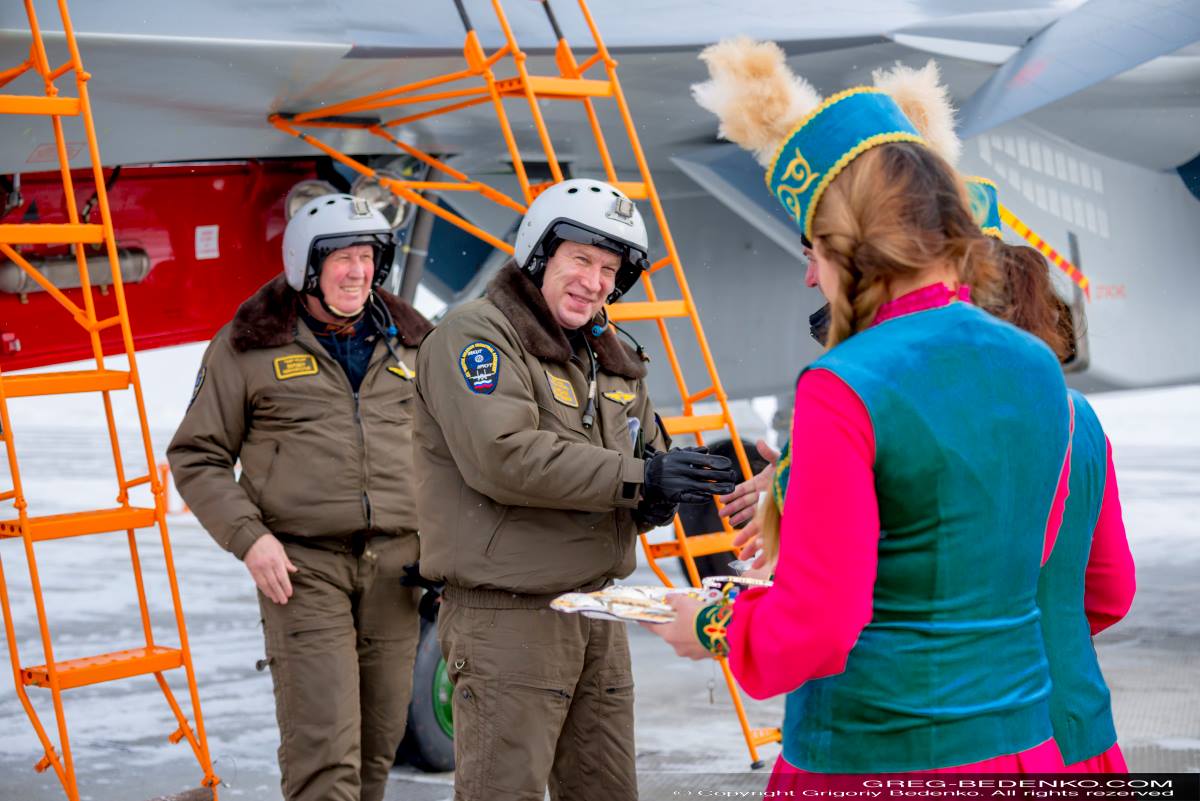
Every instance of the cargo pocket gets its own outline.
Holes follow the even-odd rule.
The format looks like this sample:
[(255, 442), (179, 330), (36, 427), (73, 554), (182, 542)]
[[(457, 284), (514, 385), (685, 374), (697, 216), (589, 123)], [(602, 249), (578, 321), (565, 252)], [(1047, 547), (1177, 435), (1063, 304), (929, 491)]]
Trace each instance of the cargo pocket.
[(584, 719), (576, 723), (575, 732), (586, 733), (586, 743), (579, 743), (580, 751), (578, 769), (579, 775), (589, 777), (593, 792), (584, 797), (636, 797), (636, 765), (633, 699), (633, 678), (631, 672), (624, 669), (610, 668), (599, 672), (596, 680), (594, 700), (583, 713)]
[(600, 717), (627, 715), (632, 725), (632, 706), (634, 695), (634, 683), (632, 673), (624, 670), (617, 669), (601, 670), (597, 679), (599, 704), (601, 708)]
[(572, 697), (562, 680), (517, 673), (503, 673), (498, 683), (493, 718), (495, 751), (489, 789), (513, 796), (542, 793), (553, 765), (559, 736), (571, 707)]
[(453, 710), (455, 765), (455, 782), (463, 787), (468, 798), (485, 797), (485, 788), (491, 785), (495, 756), (495, 716), (489, 708), (494, 699), (490, 698), (490, 683), (471, 672), (469, 661), (460, 657), (447, 665), (447, 670), (454, 687)]

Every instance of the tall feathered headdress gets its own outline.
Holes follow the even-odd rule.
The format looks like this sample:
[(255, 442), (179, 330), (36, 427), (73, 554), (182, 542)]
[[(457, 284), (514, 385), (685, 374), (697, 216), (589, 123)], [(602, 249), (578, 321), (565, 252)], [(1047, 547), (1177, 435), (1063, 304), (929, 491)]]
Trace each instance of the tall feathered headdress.
[(720, 135), (750, 151), (766, 169), (767, 186), (810, 240), (813, 214), (826, 188), (854, 158), (873, 147), (890, 142), (908, 141), (926, 144), (954, 164), (961, 148), (953, 126), (954, 113), (934, 61), (919, 70), (900, 66), (874, 74), (875, 86), (851, 88), (823, 100), (813, 87), (787, 67), (783, 51), (776, 44), (739, 37), (706, 48), (699, 57), (707, 64), (712, 79), (692, 87), (696, 101), (720, 119)]
[[(961, 155), (962, 144), (955, 130), (955, 111), (946, 88), (941, 82), (940, 72), (936, 62), (930, 60), (922, 69), (915, 69), (898, 64), (891, 68), (872, 72), (873, 84), (893, 97), (918, 130), (926, 144), (955, 168)], [(1002, 237), (997, 186), (991, 181), (983, 177), (963, 175), (971, 214), (984, 233), (995, 238)]]

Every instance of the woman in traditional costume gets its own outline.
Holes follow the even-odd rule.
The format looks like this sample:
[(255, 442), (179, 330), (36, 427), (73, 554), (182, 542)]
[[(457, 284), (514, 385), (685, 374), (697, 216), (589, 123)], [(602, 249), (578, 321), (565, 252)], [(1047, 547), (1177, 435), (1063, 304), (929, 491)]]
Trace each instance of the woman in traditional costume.
[(830, 302), (829, 351), (806, 369), (797, 384), (787, 488), (772, 587), (745, 590), (734, 603), (709, 605), (675, 595), (677, 622), (650, 628), (688, 657), (725, 653), (742, 687), (756, 699), (787, 693), (782, 753), (768, 790), (788, 790), (799, 773), (862, 773), (928, 771), (1041, 772), (1061, 767), (1049, 721), (1050, 678), (1036, 610), (1039, 569), (1057, 531), (1066, 487), (1060, 480), (1069, 454), (1070, 410), (1058, 361), (1042, 342), (970, 304), (968, 284), (987, 295), (997, 278), (992, 247), (972, 219), (961, 184), (949, 163), (937, 156), (890, 95), (874, 87), (858, 87), (825, 100), (787, 69), (778, 46), (741, 39), (713, 46), (704, 52), (713, 80), (697, 89), (698, 100), (721, 118), (723, 135), (752, 151), (768, 167), (767, 184), (812, 244), (817, 280)]
[[(1136, 588), (1134, 565), (1124, 529), (1111, 445), (1096, 414), (1082, 393), (1070, 389), (1074, 415), (1068, 499), (1054, 549), (1039, 578), (1038, 603), (1053, 687), (1049, 702), (1054, 737), (1068, 771), (1114, 773), (1128, 770), (1117, 740), (1108, 690), (1092, 642), (1092, 636), (1122, 619), (1130, 608)], [(1074, 356), (1076, 338), (1071, 310), (1052, 288), (1047, 261), (1034, 248), (1004, 244), (1000, 239), (999, 205), (995, 185), (983, 179), (967, 178), (968, 189), (976, 200), (971, 204), (983, 230), (998, 238), (1003, 290), (987, 310), (1042, 339), (1066, 363)]]

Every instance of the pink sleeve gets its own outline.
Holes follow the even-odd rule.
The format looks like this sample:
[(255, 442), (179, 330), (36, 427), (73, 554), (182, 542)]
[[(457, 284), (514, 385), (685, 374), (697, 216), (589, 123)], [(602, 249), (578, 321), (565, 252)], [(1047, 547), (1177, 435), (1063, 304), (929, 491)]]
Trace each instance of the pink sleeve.
[(840, 379), (826, 370), (809, 370), (798, 382), (792, 433), (792, 459), (781, 533), (780, 553), (772, 588), (747, 590), (738, 596), (727, 635), (731, 668), (747, 694), (760, 699), (791, 691), (808, 680), (842, 672), (848, 655), (872, 615), (879, 532), (878, 508), (873, 479), (874, 441), (870, 418), (860, 398)]
[(1071, 445), (1074, 433), (1074, 408), (1072, 400), (1068, 394), (1068, 401), (1070, 412), (1068, 442), (1051, 510), (1047, 522), (1044, 538), (1044, 544), (1041, 565), (1045, 565), (1051, 556), (1065, 512), (1066, 503), (1069, 495), (1069, 490), (1071, 459)]
[(1112, 457), (1111, 443), (1106, 440), (1107, 450), (1107, 466), (1105, 487), (1100, 514), (1095, 527), (1085, 578), (1085, 609), (1093, 635), (1121, 620), (1130, 608), (1136, 589), (1135, 569), (1123, 522), (1118, 489)]

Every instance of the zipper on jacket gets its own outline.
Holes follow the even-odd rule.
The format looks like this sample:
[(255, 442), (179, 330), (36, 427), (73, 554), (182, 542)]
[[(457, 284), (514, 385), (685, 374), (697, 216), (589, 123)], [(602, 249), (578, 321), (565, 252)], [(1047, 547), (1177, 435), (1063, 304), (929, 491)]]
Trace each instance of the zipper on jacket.
[[(366, 464), (367, 466), (366, 436), (361, 415), (359, 392), (354, 390), (344, 370), (323, 348), (319, 348), (320, 352), (309, 347), (297, 334), (295, 341), (297, 345), (314, 356), (319, 362), (323, 357), (331, 361), (336, 369), (336, 373), (340, 375), (346, 388), (351, 389), (351, 393), (354, 404), (354, 419), (358, 430), (360, 450), (360, 479), (362, 508), (367, 529), (371, 528), (373, 524), (373, 512), (367, 491)], [(368, 377), (364, 375), (364, 383)]]

